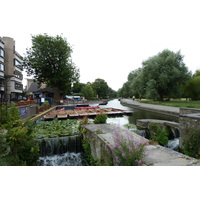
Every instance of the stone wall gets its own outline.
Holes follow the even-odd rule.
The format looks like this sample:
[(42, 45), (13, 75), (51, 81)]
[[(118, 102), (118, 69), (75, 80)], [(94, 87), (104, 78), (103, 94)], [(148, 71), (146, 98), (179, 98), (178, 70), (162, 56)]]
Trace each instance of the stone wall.
[(189, 134), (193, 132), (195, 130), (199, 130), (200, 132), (200, 109), (185, 108), (181, 108), (180, 111), (179, 121), (180, 127), (179, 126), (180, 134), (180, 148), (182, 148), (184, 140), (186, 140)]

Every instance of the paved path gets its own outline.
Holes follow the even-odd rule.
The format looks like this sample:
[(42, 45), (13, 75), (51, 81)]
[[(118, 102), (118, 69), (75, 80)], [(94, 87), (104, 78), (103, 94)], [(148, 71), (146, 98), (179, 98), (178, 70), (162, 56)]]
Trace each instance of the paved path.
[(179, 108), (177, 107), (166, 106), (156, 105), (151, 104), (141, 103), (137, 101), (134, 101), (130, 99), (121, 99), (120, 101), (122, 105), (124, 105), (130, 107), (146, 110), (159, 113), (165, 114), (173, 116), (179, 116)]
[[(159, 145), (147, 145), (146, 147), (145, 145), (146, 153), (148, 152), (148, 156), (145, 156), (144, 160), (146, 166), (195, 166), (199, 166), (200, 165), (200, 161), (194, 158), (190, 157), (178, 152), (172, 150), (161, 146)], [(87, 124), (81, 126), (85, 128), (94, 134), (102, 141), (103, 141), (110, 146), (114, 145), (113, 135), (117, 133), (116, 132), (120, 135), (123, 135), (126, 139), (127, 135), (133, 135), (135, 142), (139, 142), (143, 144), (147, 143), (149, 141), (145, 138), (144, 138), (137, 134), (132, 132), (128, 132), (130, 134), (127, 134), (127, 131), (119, 127), (113, 126), (115, 125), (105, 124)], [(101, 130), (101, 134), (96, 133), (100, 130)], [(99, 143), (96, 139), (96, 144), (100, 144)], [(97, 148), (97, 146), (94, 147)]]

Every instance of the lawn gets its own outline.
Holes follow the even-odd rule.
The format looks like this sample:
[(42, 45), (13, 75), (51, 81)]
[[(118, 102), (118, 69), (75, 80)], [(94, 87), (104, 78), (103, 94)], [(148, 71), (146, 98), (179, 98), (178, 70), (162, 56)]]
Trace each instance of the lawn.
[(158, 105), (162, 105), (176, 107), (180, 107), (195, 108), (199, 108), (200, 110), (200, 101), (193, 101), (179, 100), (163, 101), (164, 102), (157, 101), (145, 100), (140, 101), (143, 103), (146, 103)]

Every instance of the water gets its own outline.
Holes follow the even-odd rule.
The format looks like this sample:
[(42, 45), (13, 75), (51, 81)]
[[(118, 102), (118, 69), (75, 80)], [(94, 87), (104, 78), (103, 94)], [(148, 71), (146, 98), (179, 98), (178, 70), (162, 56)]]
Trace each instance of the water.
[(82, 153), (67, 152), (63, 154), (59, 154), (48, 156), (40, 157), (39, 160), (39, 166), (86, 166), (87, 164), (84, 157)]
[[(171, 121), (178, 122), (179, 119), (176, 117), (166, 115), (152, 112), (138, 109), (127, 107), (120, 104), (120, 101), (119, 101), (117, 99), (109, 101), (107, 105), (99, 106), (102, 107), (109, 107), (127, 110), (133, 111), (132, 115), (129, 116), (125, 115), (121, 117), (109, 118), (107, 119), (107, 123), (114, 124), (115, 124), (121, 127), (121, 128), (125, 128), (126, 125), (129, 124), (129, 130), (136, 132), (140, 135), (146, 137), (148, 133), (147, 133), (143, 130), (137, 130), (136, 123), (138, 119), (154, 119)], [(177, 130), (172, 128), (172, 133), (169, 138), (169, 141), (166, 147), (171, 148), (169, 149), (177, 150), (179, 146), (179, 134)]]
[(40, 147), (40, 155), (38, 163), (39, 166), (83, 166), (87, 165), (87, 163), (84, 157), (84, 156), (81, 143), (81, 137), (77, 135), (78, 136), (71, 136), (52, 138), (47, 138), (38, 140), (38, 143)]

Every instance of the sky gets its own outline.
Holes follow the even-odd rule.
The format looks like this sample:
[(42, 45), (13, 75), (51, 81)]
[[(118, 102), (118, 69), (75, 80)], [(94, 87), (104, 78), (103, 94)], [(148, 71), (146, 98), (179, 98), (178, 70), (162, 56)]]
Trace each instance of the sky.
[(200, 47), (200, 32), (199, 23), (200, 19), (199, 4), (198, 0), (16, 0), (1, 1), (0, 10), (1, 21), (0, 26), (0, 37), (6, 36), (14, 38), (16, 43), (16, 51), (24, 56), (26, 49), (31, 47), (31, 35), (35, 35), (47, 33), (52, 36), (61, 35), (66, 38), (73, 50), (72, 56), (72, 60), (80, 71), (80, 83), (94, 82), (98, 78), (104, 79), (112, 89), (117, 90), (127, 81), (127, 77), (130, 72), (142, 66), (143, 61), (157, 54), (165, 49), (168, 49), (175, 52), (180, 51), (184, 58), (184, 62), (190, 71), (193, 73), (200, 68), (200, 61), (199, 57)]

